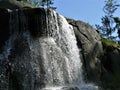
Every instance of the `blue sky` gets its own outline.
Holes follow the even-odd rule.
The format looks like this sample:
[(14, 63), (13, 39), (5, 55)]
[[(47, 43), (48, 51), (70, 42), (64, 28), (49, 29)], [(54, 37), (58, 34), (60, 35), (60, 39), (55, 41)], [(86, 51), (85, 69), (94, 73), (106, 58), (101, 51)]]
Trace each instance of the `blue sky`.
[[(57, 12), (63, 15), (64, 16), (78, 20), (81, 20), (90, 24), (94, 26), (96, 24), (100, 24), (101, 22), (101, 17), (104, 16), (104, 11), (103, 13), (102, 9), (104, 5), (104, 0), (54, 0), (54, 6), (58, 7), (57, 8)], [(118, 10), (116, 14), (118, 17), (120, 13), (119, 14), (120, 10)], [(118, 1), (120, 0), (116, 0)]]

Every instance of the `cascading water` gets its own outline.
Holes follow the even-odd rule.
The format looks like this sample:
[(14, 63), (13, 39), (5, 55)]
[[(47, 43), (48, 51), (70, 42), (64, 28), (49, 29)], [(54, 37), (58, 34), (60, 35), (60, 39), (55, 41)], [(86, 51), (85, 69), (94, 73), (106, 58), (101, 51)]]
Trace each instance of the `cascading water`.
[[(15, 38), (11, 38), (7, 41), (13, 42), (10, 45), (9, 54), (7, 56), (8, 59), (11, 64), (10, 68), (11, 68), (9, 79), (9, 86), (7, 90), (99, 90), (93, 85), (89, 84), (85, 84), (82, 78), (82, 70), (81, 68), (82, 64), (80, 60), (79, 53), (79, 49), (78, 49), (76, 44), (76, 40), (72, 26), (69, 25), (64, 17), (58, 14), (54, 11), (53, 10), (41, 9), (35, 9), (32, 11), (31, 9), (32, 14), (33, 12), (37, 15), (33, 15), (33, 16), (29, 14), (29, 10), (21, 11), (15, 11), (11, 12), (13, 16), (10, 16), (10, 23), (11, 31), (14, 33), (10, 35)], [(36, 11), (40, 13), (35, 13)], [(33, 24), (30, 23), (32, 22)]]

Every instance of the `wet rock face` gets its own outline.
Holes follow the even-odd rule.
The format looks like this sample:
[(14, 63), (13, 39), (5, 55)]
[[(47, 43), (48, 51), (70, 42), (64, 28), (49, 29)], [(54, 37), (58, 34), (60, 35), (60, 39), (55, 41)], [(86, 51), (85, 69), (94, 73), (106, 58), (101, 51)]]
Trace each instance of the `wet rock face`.
[[(0, 19), (4, 21), (3, 23), (1, 22), (0, 28), (1, 28), (0, 32), (0, 37), (4, 39), (0, 39), (0, 46), (1, 50), (0, 55), (0, 90), (41, 90), (41, 88), (49, 86), (59, 86), (63, 85), (63, 86), (71, 84), (77, 84), (83, 82), (81, 72), (82, 74), (81, 65), (82, 65), (80, 61), (79, 55), (79, 51), (76, 44), (76, 40), (73, 29), (72, 28), (68, 23), (64, 17), (58, 14), (52, 10), (36, 8), (35, 9), (13, 10), (11, 10), (1, 9)], [(1, 16), (4, 15), (3, 17)]]
[(83, 66), (85, 70), (83, 70), (87, 73), (87, 77), (92, 80), (95, 81), (96, 81), (96, 79), (99, 81), (98, 79), (100, 78), (101, 68), (101, 59), (100, 61), (103, 52), (102, 45), (100, 40), (101, 38), (99, 34), (89, 25), (88, 24), (81, 21), (76, 21), (71, 19), (67, 19), (70, 25), (72, 25), (74, 29), (77, 40), (78, 46), (81, 51), (80, 52), (83, 59), (82, 58), (83, 64)]
[[(34, 90), (36, 89), (32, 87), (34, 87), (41, 87), (42, 85), (40, 80), (40, 84), (40, 86), (38, 86), (35, 84), (37, 86), (33, 86), (35, 85), (33, 84), (36, 83), (38, 83), (39, 81), (36, 82), (37, 78), (35, 73), (33, 69), (30, 64), (33, 59), (31, 57), (30, 48), (27, 41), (27, 37), (23, 34), (29, 29), (26, 29), (27, 26), (24, 12), (21, 14), (22, 11), (21, 10), (17, 11), (10, 11), (7, 9), (0, 9), (0, 21), (1, 19), (0, 26), (0, 90)], [(33, 9), (32, 11), (34, 11)], [(27, 13), (26, 14), (27, 16)]]
[(5, 42), (9, 37), (9, 16), (10, 18), (8, 11), (6, 10), (0, 9), (0, 21), (1, 19), (0, 26), (0, 30), (1, 28), (0, 33), (0, 52), (2, 52), (3, 48), (4, 44), (5, 46)]

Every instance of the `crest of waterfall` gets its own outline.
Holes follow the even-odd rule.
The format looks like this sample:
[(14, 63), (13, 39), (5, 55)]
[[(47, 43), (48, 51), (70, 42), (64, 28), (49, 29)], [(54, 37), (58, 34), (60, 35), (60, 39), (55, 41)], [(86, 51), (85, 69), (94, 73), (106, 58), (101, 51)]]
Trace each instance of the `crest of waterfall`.
[[(65, 18), (61, 15), (58, 14), (54, 11), (50, 9), (34, 9), (33, 10), (31, 14), (29, 10), (19, 10), (11, 11), (10, 14), (10, 22), (9, 20), (10, 28), (10, 37), (6, 42), (5, 49), (1, 55), (0, 53), (0, 59), (7, 58), (10, 64), (9, 80), (8, 82), (10, 90), (63, 90), (71, 90), (72, 88), (75, 90), (96, 90), (98, 89), (94, 86), (90, 84), (85, 84), (82, 78), (82, 64), (79, 55), (79, 50), (77, 46), (77, 42), (75, 36), (74, 31), (71, 25), (69, 25)], [(36, 10), (38, 12), (40, 13), (36, 13)], [(32, 14), (35, 13), (34, 15)]]

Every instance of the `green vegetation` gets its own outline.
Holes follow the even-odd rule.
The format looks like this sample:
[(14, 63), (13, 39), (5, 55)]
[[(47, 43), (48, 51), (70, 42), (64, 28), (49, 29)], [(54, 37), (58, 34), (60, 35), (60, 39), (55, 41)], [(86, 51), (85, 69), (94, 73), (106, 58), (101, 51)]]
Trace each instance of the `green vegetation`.
[[(119, 38), (120, 26), (120, 20), (117, 18), (119, 17), (115, 17), (114, 14), (120, 5), (120, 4), (118, 4), (116, 0), (106, 0), (105, 3), (105, 7), (104, 5), (103, 10), (105, 14), (106, 15), (102, 17), (101, 20), (102, 25), (96, 25), (96, 28), (100, 33), (102, 37), (105, 37), (115, 41), (118, 36)], [(114, 31), (115, 33), (117, 30), (118, 34), (117, 36), (113, 35)], [(118, 19), (119, 21), (118, 23)]]
[(48, 8), (55, 8), (50, 5), (53, 5), (53, 0), (41, 0), (41, 6), (44, 7), (46, 6)]
[(101, 40), (105, 48), (106, 47), (112, 47), (118, 49), (120, 48), (120, 44), (119, 44), (114, 41), (110, 39), (104, 38), (101, 39)]
[(53, 1), (54, 0), (24, 0), (22, 1), (30, 3), (37, 7), (41, 7), (48, 8), (56, 9), (56, 7), (51, 6), (54, 4)]
[(26, 4), (31, 6), (33, 8), (37, 7), (36, 6), (36, 5), (31, 2), (30, 2), (27, 0), (23, 0)]

